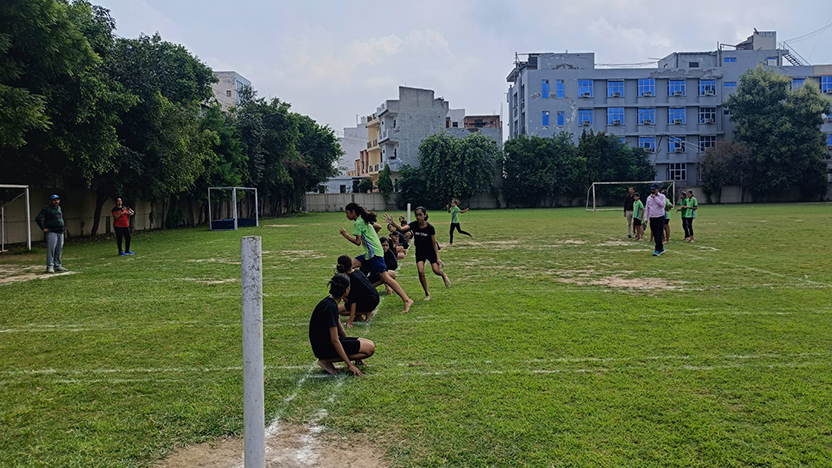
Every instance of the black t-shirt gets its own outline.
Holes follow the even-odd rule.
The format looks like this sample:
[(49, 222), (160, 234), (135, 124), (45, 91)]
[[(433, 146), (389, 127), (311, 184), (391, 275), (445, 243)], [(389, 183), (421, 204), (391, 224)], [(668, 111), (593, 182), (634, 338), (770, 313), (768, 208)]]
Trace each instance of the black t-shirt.
[(332, 348), (332, 344), (330, 332), (330, 327), (338, 327), (338, 305), (332, 298), (326, 297), (317, 304), (312, 314), (309, 325), (309, 337), (312, 348), (315, 355), (324, 355)]
[(424, 255), (434, 250), (432, 239), (432, 236), (436, 234), (434, 227), (428, 222), (424, 228), (420, 228), (418, 221), (414, 221), (409, 224), (410, 229), (413, 234), (414, 242), (417, 252), (421, 251)]
[(634, 197), (628, 193), (625, 197), (624, 206), (624, 211), (633, 211), (634, 207)]
[(347, 300), (347, 304), (357, 303), (360, 310), (362, 305), (374, 307), (379, 303), (379, 296), (378, 292), (364, 273), (355, 270), (348, 275), (350, 279), (350, 291)]
[(393, 248), (389, 248), (384, 255), (384, 259), (388, 270), (397, 270), (398, 266), (398, 261), (396, 253), (394, 252)]
[(395, 235), (398, 239), (398, 242), (405, 250), (409, 248), (409, 242), (406, 237), (404, 233), (400, 231), (394, 231), (391, 235), (391, 236)]

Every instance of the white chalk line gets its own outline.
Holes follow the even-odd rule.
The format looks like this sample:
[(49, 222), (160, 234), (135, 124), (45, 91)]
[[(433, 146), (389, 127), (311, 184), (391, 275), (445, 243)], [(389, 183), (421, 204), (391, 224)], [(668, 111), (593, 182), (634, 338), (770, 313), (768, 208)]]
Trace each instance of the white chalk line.
[[(587, 356), (530, 359), (526, 360), (506, 359), (430, 361), (429, 365), (406, 363), (399, 363), (391, 365), (367, 365), (372, 370), (421, 369), (428, 367), (447, 368), (437, 372), (450, 371), (447, 367), (464, 366), (475, 371), (480, 367), (489, 368), (495, 364), (506, 365), (532, 365), (552, 363), (599, 363), (651, 361), (681, 361), (685, 362), (698, 361), (725, 360), (747, 361), (771, 359), (783, 359), (825, 357), (832, 357), (832, 352), (803, 352), (795, 353), (724, 354), (720, 355), (661, 355), (639, 356), (609, 356), (605, 357)], [(13, 376), (54, 376), (58, 378), (52, 381), (83, 383), (94, 381), (153, 381), (152, 377), (124, 379), (117, 377), (110, 379), (62, 379), (66, 374), (79, 376), (90, 375), (94, 376), (112, 374), (209, 374), (227, 372), (242, 372), (242, 366), (215, 367), (127, 368), (71, 369), (41, 369), (0, 371), (0, 375)], [(335, 377), (328, 374), (312, 375), (318, 367), (316, 362), (310, 365), (265, 366), (265, 370), (289, 370), (306, 369), (306, 373), (298, 380), (292, 393), (284, 401), (273, 417), (272, 425), (276, 425), (290, 403), (296, 398), (304, 383), (310, 378), (340, 378), (340, 374)], [(331, 392), (330, 396), (334, 398), (335, 393)], [(341, 388), (338, 384), (335, 389)]]
[[(776, 311), (708, 310), (694, 309), (684, 312), (674, 311), (662, 314), (645, 314), (631, 315), (618, 310), (521, 312), (504, 314), (488, 314), (477, 316), (464, 316), (449, 318), (445, 315), (420, 315), (412, 314), (413, 319), (405, 320), (381, 321), (377, 326), (398, 326), (423, 323), (488, 322), (512, 321), (518, 318), (537, 320), (550, 320), (559, 316), (580, 316), (615, 315), (619, 318), (628, 319), (655, 318), (665, 318), (670, 319), (701, 316), (785, 316), (807, 314), (824, 314), (832, 309), (828, 307), (809, 310), (790, 310)], [(56, 324), (46, 324), (0, 329), (0, 334), (25, 333), (53, 333), (58, 332), (75, 333), (138, 329), (145, 330), (160, 329), (175, 326), (201, 328), (241, 328), (241, 322), (207, 322), (196, 320), (169, 320), (160, 322), (128, 324), (124, 323)], [(263, 322), (264, 328), (307, 327), (309, 322)], [(365, 323), (356, 323), (357, 327), (366, 327)]]

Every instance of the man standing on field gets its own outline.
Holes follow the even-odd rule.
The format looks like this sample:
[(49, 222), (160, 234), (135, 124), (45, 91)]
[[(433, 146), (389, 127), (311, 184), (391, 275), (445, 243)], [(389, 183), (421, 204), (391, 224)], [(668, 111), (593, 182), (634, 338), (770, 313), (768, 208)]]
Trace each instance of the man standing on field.
[(44, 207), (37, 216), (35, 220), (38, 225), (43, 231), (46, 237), (47, 251), (47, 273), (63, 272), (66, 271), (61, 262), (62, 250), (64, 242), (64, 225), (63, 214), (60, 205), (60, 198), (57, 194), (53, 194), (50, 198), (50, 204)]
[(635, 192), (634, 187), (629, 187), (627, 195), (625, 196), (624, 207), (624, 216), (627, 220), (628, 226), (628, 233), (627, 237), (632, 239), (633, 212), (634, 198), (633, 196)]
[(655, 243), (655, 248), (653, 256), (658, 256), (665, 252), (662, 239), (664, 230), (666, 203), (666, 197), (660, 193), (658, 185), (654, 184), (651, 187), (651, 195), (647, 197), (646, 210), (647, 217), (649, 218), (650, 227)]

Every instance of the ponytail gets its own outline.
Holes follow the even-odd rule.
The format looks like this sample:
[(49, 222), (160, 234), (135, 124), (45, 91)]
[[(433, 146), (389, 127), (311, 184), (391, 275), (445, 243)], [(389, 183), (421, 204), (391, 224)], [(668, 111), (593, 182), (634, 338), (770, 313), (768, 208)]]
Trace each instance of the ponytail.
[(336, 267), (337, 272), (340, 273), (345, 274), (352, 269), (352, 258), (347, 255), (342, 255), (338, 257)]
[(354, 202), (348, 203), (345, 208), (345, 211), (353, 211), (358, 215), (368, 224), (374, 224), (377, 220), (377, 213), (373, 211), (369, 212), (362, 206)]
[(334, 298), (339, 299), (344, 296), (345, 292), (350, 285), (350, 280), (348, 276), (344, 274), (340, 273), (332, 277), (328, 284), (330, 288), (329, 291), (330, 295)]

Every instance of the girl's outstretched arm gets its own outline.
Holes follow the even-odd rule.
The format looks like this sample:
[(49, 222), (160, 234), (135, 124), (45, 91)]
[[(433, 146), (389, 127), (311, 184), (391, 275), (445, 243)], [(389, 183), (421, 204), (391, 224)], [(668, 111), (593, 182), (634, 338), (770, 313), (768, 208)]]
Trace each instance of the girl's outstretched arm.
[(347, 233), (346, 229), (342, 227), (340, 230), (341, 235), (346, 239), (352, 243), (358, 246), (362, 245), (361, 244), (361, 241), (360, 236), (356, 235), (353, 239), (353, 237)]
[(389, 214), (385, 213), (383, 216), (384, 220), (389, 224), (392, 224), (398, 231), (405, 232), (410, 229), (409, 225), (405, 224), (406, 225), (399, 225)]
[(470, 208), (466, 208), (466, 209), (460, 211), (460, 213), (464, 213), (468, 212)]

